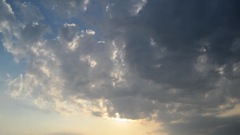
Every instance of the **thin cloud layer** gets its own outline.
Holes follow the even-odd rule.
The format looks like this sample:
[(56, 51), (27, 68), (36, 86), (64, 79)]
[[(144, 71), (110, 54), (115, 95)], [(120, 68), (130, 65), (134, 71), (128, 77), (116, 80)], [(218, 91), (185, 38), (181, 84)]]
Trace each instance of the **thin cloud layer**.
[(117, 117), (131, 119), (143, 119), (154, 120), (163, 124), (165, 130), (171, 135), (184, 135), (201, 134), (212, 135), (227, 134), (236, 135), (240, 133), (238, 120), (240, 115), (239, 104), (240, 93), (238, 89), (240, 85), (240, 33), (239, 2), (235, 0), (223, 1), (224, 0), (202, 1), (153, 0), (119, 1), (98, 1), (92, 0), (86, 1), (63, 1), (14, 3), (1, 0), (1, 9), (0, 30), (4, 48), (13, 55), (16, 61), (20, 62), (27, 61), (27, 71), (16, 78), (8, 78), (9, 93), (13, 98), (23, 97), (32, 99), (35, 104), (43, 109), (53, 110), (63, 114), (68, 113), (86, 112), (99, 117)]

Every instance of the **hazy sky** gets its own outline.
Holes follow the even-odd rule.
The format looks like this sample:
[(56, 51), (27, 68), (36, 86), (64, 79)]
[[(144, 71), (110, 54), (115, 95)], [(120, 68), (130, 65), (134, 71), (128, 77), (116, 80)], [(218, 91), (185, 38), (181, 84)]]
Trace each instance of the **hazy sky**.
[(0, 135), (240, 135), (240, 129), (240, 0), (235, 0), (40, 0), (17, 0), (0, 0)]

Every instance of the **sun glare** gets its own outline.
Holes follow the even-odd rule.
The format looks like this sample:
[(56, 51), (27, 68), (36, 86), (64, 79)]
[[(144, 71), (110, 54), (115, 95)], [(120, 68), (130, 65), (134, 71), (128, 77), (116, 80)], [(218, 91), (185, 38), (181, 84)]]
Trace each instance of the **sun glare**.
[(134, 120), (123, 118), (121, 118), (119, 113), (114, 114), (117, 116), (110, 119), (120, 122), (130, 122), (134, 121)]

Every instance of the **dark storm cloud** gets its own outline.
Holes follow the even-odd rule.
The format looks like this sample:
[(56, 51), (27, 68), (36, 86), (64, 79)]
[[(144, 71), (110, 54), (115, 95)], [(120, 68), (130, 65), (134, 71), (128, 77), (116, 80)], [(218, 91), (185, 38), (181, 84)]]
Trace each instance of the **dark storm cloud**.
[[(140, 13), (135, 17), (127, 16), (123, 19), (118, 17), (117, 14), (121, 12), (117, 9), (116, 17), (111, 20), (113, 24), (122, 29), (127, 44), (126, 49), (126, 60), (130, 66), (131, 71), (141, 75), (141, 77), (151, 80), (157, 83), (161, 83), (177, 88), (182, 89), (183, 94), (193, 95), (199, 93), (204, 93), (214, 88), (214, 84), (221, 76), (217, 68), (225, 66), (224, 71), (226, 77), (231, 79), (234, 74), (232, 70), (233, 65), (239, 62), (240, 56), (237, 52), (240, 49), (231, 49), (239, 45), (239, 21), (239, 1), (224, 1), (218, 0), (210, 1), (179, 1), (153, 0), (148, 2)], [(204, 56), (206, 63), (202, 62), (203, 66), (207, 69), (198, 73), (198, 67), (202, 65), (198, 65), (198, 61), (204, 61)], [(151, 40), (156, 43), (151, 46)], [(235, 76), (235, 80), (240, 77)]]
[[(180, 130), (187, 131), (181, 134), (218, 134), (220, 130), (222, 132), (233, 129), (235, 134), (239, 132), (237, 124), (240, 121), (226, 118), (224, 120), (214, 117), (205, 117), (201, 120), (202, 114), (226, 102), (227, 97), (234, 98), (239, 98), (239, 73), (235, 72), (234, 65), (238, 64), (240, 60), (239, 44), (240, 30), (240, 2), (236, 0), (225, 1), (221, 0), (217, 0), (209, 1), (205, 0), (201, 1), (195, 1), (187, 0), (183, 1), (167, 0), (149, 0), (137, 16), (125, 15), (126, 13), (117, 8), (112, 13), (114, 17), (110, 20), (114, 27), (121, 29), (120, 33), (124, 38), (126, 42), (126, 60), (129, 65), (130, 72), (138, 74), (142, 78), (157, 83), (164, 87), (157, 89), (145, 88), (147, 89), (135, 89), (135, 94), (149, 100), (156, 100), (160, 102), (170, 103), (178, 103), (182, 106), (178, 107), (180, 113), (187, 114), (192, 111), (195, 113), (193, 118), (191, 115), (187, 116), (179, 114), (172, 118), (170, 114), (162, 115), (164, 111), (160, 111), (159, 118), (166, 122), (181, 117), (185, 117), (190, 120), (189, 124), (168, 125), (178, 132)], [(155, 109), (148, 109), (151, 105), (145, 106), (141, 102), (135, 103), (133, 101), (123, 100), (117, 101), (113, 99), (113, 104), (118, 111), (128, 114), (143, 112)], [(209, 128), (213, 128), (219, 126), (219, 130), (201, 131)], [(153, 105), (151, 106), (160, 110), (160, 106)], [(132, 104), (122, 103), (119, 101), (125, 101)], [(212, 121), (213, 125), (205, 124)], [(140, 110), (133, 110), (138, 108), (140, 104)], [(173, 90), (175, 94), (169, 94)], [(225, 124), (227, 122), (227, 126), (220, 127)], [(120, 5), (126, 3), (121, 1)], [(170, 111), (166, 107), (165, 111)], [(128, 98), (135, 101), (134, 98)], [(207, 94), (208, 98), (204, 98)]]
[[(219, 66), (226, 64), (229, 66), (239, 61), (239, 53), (233, 52), (231, 49), (233, 44), (239, 37), (239, 7), (238, 9), (239, 2), (235, 1), (199, 1), (166, 1), (149, 1), (142, 12), (140, 12), (139, 16), (126, 23), (127, 23), (126, 28), (127, 33), (126, 38), (127, 42), (126, 53), (127, 51), (126, 59), (133, 69), (137, 69), (142, 76), (157, 82), (169, 83), (171, 85), (176, 85), (176, 87), (181, 88), (194, 90), (195, 89), (201, 89), (203, 90), (211, 86), (209, 83), (210, 79), (214, 81), (219, 75), (214, 71), (209, 71), (207, 77), (203, 77), (194, 70), (194, 65), (198, 56), (201, 55), (200, 48), (207, 48), (205, 53), (208, 57), (210, 64), (216, 64)], [(156, 43), (156, 47), (151, 47), (150, 42), (151, 37)], [(155, 53), (164, 55), (159, 58)], [(160, 48), (164, 48), (167, 52), (162, 52)], [(160, 68), (155, 68), (155, 65), (160, 64)], [(122, 21), (119, 25), (126, 22)], [(209, 43), (204, 44), (204, 41)]]

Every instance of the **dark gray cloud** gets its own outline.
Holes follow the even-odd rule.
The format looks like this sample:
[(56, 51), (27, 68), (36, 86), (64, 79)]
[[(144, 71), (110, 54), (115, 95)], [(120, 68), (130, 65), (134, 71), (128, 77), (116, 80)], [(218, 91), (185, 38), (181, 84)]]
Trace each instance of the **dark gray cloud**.
[[(171, 86), (175, 85), (179, 88), (195, 90), (193, 89), (209, 89), (210, 85), (209, 80), (213, 81), (220, 76), (214, 69), (209, 69), (207, 76), (203, 77), (198, 73), (194, 67), (196, 61), (199, 56), (205, 54), (207, 57), (209, 64), (215, 64), (218, 66), (222, 66), (226, 64), (231, 67), (235, 63), (239, 62), (239, 58), (238, 54), (231, 51), (232, 45), (239, 37), (238, 12), (238, 3), (231, 1), (227, 2), (223, 1), (214, 1), (210, 2), (204, 1), (199, 2), (193, 1), (175, 2), (177, 1), (149, 1), (137, 18), (125, 20), (132, 20), (125, 25), (127, 33), (126, 38), (127, 42), (126, 53), (127, 60), (133, 68), (139, 72), (142, 76), (157, 82), (169, 83)], [(156, 42), (155, 48), (150, 46), (150, 37)], [(207, 52), (200, 52), (200, 48), (205, 48)], [(122, 20), (119, 24), (120, 25), (126, 22)], [(160, 69), (154, 66), (160, 64)], [(165, 52), (161, 52), (164, 47)], [(162, 56), (156, 56), (157, 54)]]
[[(122, 10), (118, 9), (112, 14), (116, 15), (110, 20), (115, 28), (121, 28), (120, 35), (122, 34), (126, 42), (126, 62), (128, 63), (130, 72), (138, 74), (140, 77), (160, 85), (162, 88), (155, 89), (149, 88), (144, 89), (136, 88), (134, 94), (150, 101), (155, 100), (161, 103), (170, 104), (180, 104), (172, 108), (177, 112), (171, 113), (167, 113), (172, 109), (161, 105), (145, 105), (135, 99), (135, 97), (128, 98), (137, 102), (129, 101), (125, 99), (121, 101), (130, 103), (122, 103), (113, 99), (113, 103), (117, 109), (127, 115), (134, 114), (133, 119), (135, 115), (147, 113), (150, 110), (159, 109), (159, 115), (160, 119), (166, 122), (176, 119), (185, 119), (190, 122), (173, 125), (169, 124), (170, 131), (180, 134), (179, 130), (184, 131), (182, 134), (219, 134), (218, 130), (223, 132), (232, 129), (237, 135), (238, 129), (237, 123), (232, 119), (225, 118), (224, 120), (216, 117), (202, 117), (201, 115), (212, 110), (222, 104), (226, 103), (227, 98), (239, 98), (240, 94), (238, 91), (239, 74), (234, 69), (234, 65), (238, 64), (240, 59), (237, 47), (239, 45), (238, 41), (240, 36), (239, 33), (240, 28), (239, 9), (240, 3), (234, 0), (226, 1), (217, 0), (211, 1), (179, 1), (153, 0), (148, 2), (137, 16), (120, 15)], [(209, 122), (214, 124), (208, 125)], [(123, 1), (119, 3), (125, 4)], [(139, 104), (141, 109), (138, 109)], [(221, 126), (226, 124), (228, 126)]]
[[(240, 94), (238, 89), (240, 85), (240, 17), (240, 3), (236, 0), (214, 0), (210, 1), (204, 0), (198, 1), (186, 0), (182, 1), (172, 0), (138, 0), (134, 1), (122, 0), (104, 1), (87, 0), (83, 1), (64, 1), (63, 3), (56, 1), (47, 2), (42, 5), (60, 20), (64, 20), (61, 25), (57, 26), (56, 37), (48, 39), (45, 34), (48, 29), (55, 29), (49, 24), (40, 23), (36, 25), (24, 17), (27, 23), (24, 27), (16, 26), (16, 35), (20, 35), (16, 40), (19, 45), (11, 48), (11, 53), (16, 57), (14, 50), (21, 50), (30, 57), (28, 70), (24, 75), (12, 80), (9, 84), (12, 91), (12, 96), (18, 96), (25, 93), (30, 94), (36, 99), (37, 103), (50, 102), (54, 109), (61, 112), (60, 110), (73, 111), (67, 107), (68, 103), (76, 107), (89, 110), (93, 115), (101, 117), (106, 114), (110, 117), (116, 117), (116, 112), (121, 118), (138, 119), (146, 118), (161, 122), (170, 135), (180, 135), (203, 134), (209, 135), (226, 134), (239, 134), (239, 100)], [(1, 28), (5, 42), (9, 38), (10, 30)], [(5, 20), (12, 18), (7, 22), (14, 22), (14, 17), (7, 12), (2, 14)], [(25, 7), (23, 15), (27, 9), (31, 11), (37, 9)], [(78, 20), (69, 23), (73, 17)], [(77, 100), (84, 100), (87, 104), (81, 102)], [(2, 21), (0, 27), (4, 27)], [(33, 14), (40, 14), (39, 11)], [(47, 16), (43, 14), (38, 16)]]

